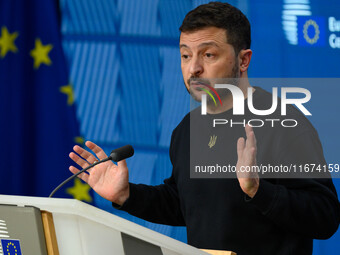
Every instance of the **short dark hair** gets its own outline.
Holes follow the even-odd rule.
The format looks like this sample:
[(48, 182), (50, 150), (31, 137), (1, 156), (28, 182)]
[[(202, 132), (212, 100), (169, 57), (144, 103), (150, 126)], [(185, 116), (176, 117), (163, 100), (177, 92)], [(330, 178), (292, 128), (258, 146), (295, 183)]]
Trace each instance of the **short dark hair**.
[(179, 30), (182, 32), (193, 32), (201, 29), (207, 27), (214, 27), (221, 28), (226, 30), (227, 38), (227, 43), (231, 44), (234, 48), (236, 55), (243, 49), (249, 49), (251, 44), (251, 32), (249, 20), (247, 18), (240, 10), (233, 6), (227, 3), (215, 2), (210, 2), (210, 3), (201, 5), (187, 13)]

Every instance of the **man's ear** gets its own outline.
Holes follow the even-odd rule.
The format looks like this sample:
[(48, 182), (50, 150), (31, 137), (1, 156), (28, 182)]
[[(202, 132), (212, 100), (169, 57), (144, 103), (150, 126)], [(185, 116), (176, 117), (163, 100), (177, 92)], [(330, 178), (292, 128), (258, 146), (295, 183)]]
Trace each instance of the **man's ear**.
[(244, 72), (247, 71), (248, 68), (250, 63), (252, 54), (252, 50), (248, 49), (244, 49), (239, 52), (239, 62), (240, 72)]

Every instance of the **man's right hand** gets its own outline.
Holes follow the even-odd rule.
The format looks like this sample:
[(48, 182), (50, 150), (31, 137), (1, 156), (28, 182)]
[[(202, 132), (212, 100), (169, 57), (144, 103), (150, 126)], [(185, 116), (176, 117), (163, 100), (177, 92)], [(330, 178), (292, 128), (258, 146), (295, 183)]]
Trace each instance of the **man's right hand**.
[[(95, 192), (104, 198), (121, 206), (126, 201), (129, 196), (128, 167), (125, 160), (118, 162), (118, 167), (111, 160), (98, 165), (88, 170), (89, 174), (83, 173), (78, 176), (80, 178), (91, 186)], [(97, 156), (97, 158), (91, 153), (77, 145), (73, 147), (74, 152), (69, 153), (69, 157), (83, 169), (98, 160), (101, 160), (107, 157), (106, 153), (98, 146), (92, 142), (88, 141), (84, 144)], [(69, 170), (74, 174), (79, 172), (80, 170), (73, 166), (69, 166)]]

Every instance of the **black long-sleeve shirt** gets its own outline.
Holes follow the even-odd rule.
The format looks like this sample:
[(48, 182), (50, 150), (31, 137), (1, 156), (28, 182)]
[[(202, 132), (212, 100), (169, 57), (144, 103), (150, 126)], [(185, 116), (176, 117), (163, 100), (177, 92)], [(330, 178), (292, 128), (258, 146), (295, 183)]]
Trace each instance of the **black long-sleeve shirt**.
[[(211, 148), (207, 145), (211, 134), (211, 128), (205, 128), (207, 121), (202, 122), (199, 110), (195, 110), (186, 116), (173, 132), (170, 147), (170, 158), (173, 165), (173, 171), (171, 177), (165, 180), (163, 184), (156, 186), (130, 183), (130, 197), (121, 208), (131, 214), (152, 222), (171, 225), (187, 226), (188, 243), (199, 248), (226, 250), (236, 251), (238, 255), (255, 254), (312, 254), (312, 239), (328, 239), (338, 228), (340, 216), (340, 207), (335, 188), (331, 179), (323, 178), (316, 179), (298, 178), (279, 178), (271, 179), (261, 178), (259, 188), (255, 196), (251, 199), (244, 194), (236, 178), (202, 179), (190, 178), (190, 150), (197, 148), (202, 157), (207, 155), (213, 157), (217, 151), (224, 151), (228, 164), (235, 165), (237, 161), (236, 144), (238, 138), (245, 135), (244, 126), (221, 127), (212, 130), (217, 137), (215, 146)], [(297, 128), (272, 127), (268, 125), (260, 128), (253, 128), (257, 141), (257, 164), (283, 165), (312, 163), (322, 165), (326, 164), (323, 154), (322, 147), (316, 132), (307, 119), (295, 108), (290, 107), (286, 118), (298, 120)], [(257, 109), (270, 109), (272, 95), (257, 87), (254, 96), (254, 103)], [(225, 119), (236, 118), (231, 110), (220, 114), (207, 116), (205, 118), (221, 118)], [(246, 110), (245, 119), (260, 118)], [(270, 118), (282, 118), (276, 111)]]

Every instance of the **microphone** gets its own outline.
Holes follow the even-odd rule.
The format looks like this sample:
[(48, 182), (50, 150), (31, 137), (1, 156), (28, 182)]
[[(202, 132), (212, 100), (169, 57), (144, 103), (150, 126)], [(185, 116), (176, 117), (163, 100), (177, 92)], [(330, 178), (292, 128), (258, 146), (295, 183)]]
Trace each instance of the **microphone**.
[(134, 155), (134, 150), (132, 146), (130, 145), (125, 145), (125, 146), (115, 149), (112, 151), (109, 157), (114, 161), (117, 162), (130, 157)]
[(71, 180), (73, 179), (82, 173), (95, 166), (101, 163), (111, 160), (117, 162), (121, 161), (134, 155), (134, 150), (132, 146), (130, 145), (126, 145), (119, 148), (115, 149), (111, 152), (110, 156), (106, 158), (94, 163), (83, 169), (77, 173), (71, 176), (64, 181), (53, 190), (49, 196), (50, 199), (62, 186), (63, 186)]

